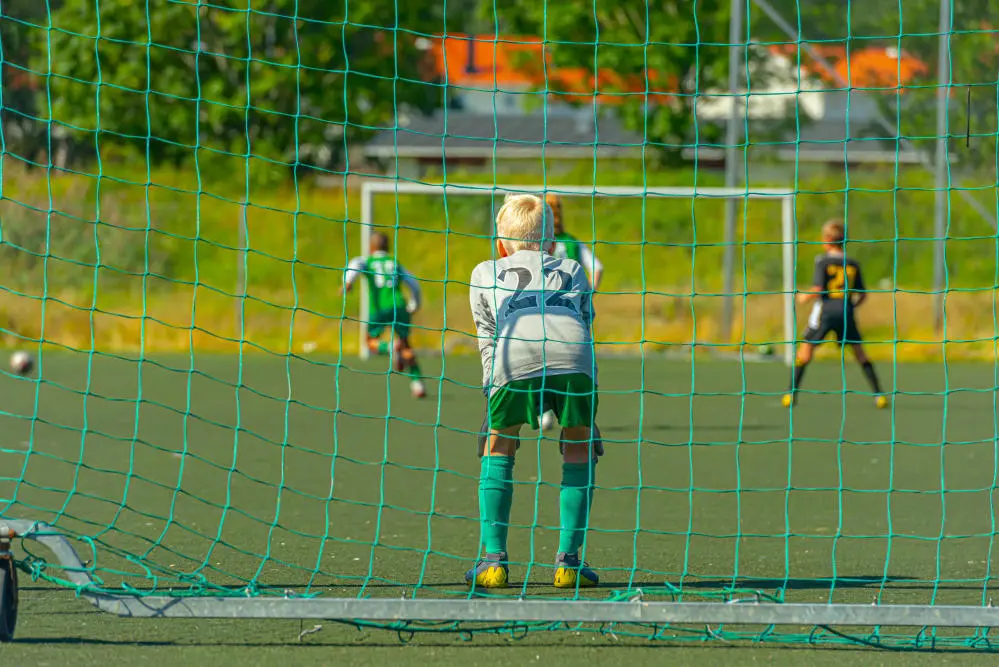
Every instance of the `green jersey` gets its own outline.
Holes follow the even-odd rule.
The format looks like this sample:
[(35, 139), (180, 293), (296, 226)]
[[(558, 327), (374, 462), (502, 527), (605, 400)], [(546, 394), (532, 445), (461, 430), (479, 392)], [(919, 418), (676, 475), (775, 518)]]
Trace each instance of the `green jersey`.
[(577, 239), (571, 235), (563, 232), (555, 235), (556, 248), (552, 256), (565, 259), (569, 259), (578, 263), (582, 264), (580, 251), (581, 245)]
[[(354, 258), (349, 262), (345, 277), (345, 284), (348, 288), (362, 275), (368, 283), (369, 309), (372, 314), (399, 311), (414, 311), (418, 308), (420, 300), (420, 288), (415, 278), (404, 269), (395, 259), (384, 252), (377, 252), (369, 256)], [(410, 298), (408, 303), (402, 289), (404, 283), (410, 292)]]
[(580, 241), (571, 235), (563, 232), (555, 234), (555, 245), (551, 255), (560, 259), (570, 259), (582, 265), (590, 277), (603, 270), (602, 265), (588, 245)]

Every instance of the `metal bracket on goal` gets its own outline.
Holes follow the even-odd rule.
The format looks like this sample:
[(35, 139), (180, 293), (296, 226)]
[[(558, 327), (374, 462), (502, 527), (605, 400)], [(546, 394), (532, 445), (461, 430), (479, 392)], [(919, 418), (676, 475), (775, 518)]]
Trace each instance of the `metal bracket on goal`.
[[(419, 194), (445, 196), (504, 196), (508, 194), (536, 194), (546, 192), (566, 197), (650, 197), (662, 199), (761, 199), (781, 202), (782, 291), (784, 316), (784, 361), (789, 365), (793, 365), (795, 332), (795, 261), (796, 257), (795, 192), (791, 190), (764, 188), (682, 187), (591, 186), (497, 184), (493, 185), (460, 183), (434, 184), (388, 180), (368, 180), (361, 183), (361, 230), (360, 253), (363, 257), (369, 254), (370, 235), (374, 224), (374, 195), (379, 194)], [(359, 320), (359, 356), (366, 360), (370, 354), (366, 340), (368, 312), (367, 281), (361, 281), (361, 300)]]
[(999, 627), (999, 609), (991, 606), (958, 606), (777, 603), (760, 601), (732, 603), (708, 602), (659, 602), (642, 600), (640, 595), (628, 601), (505, 600), (487, 599), (385, 599), (260, 597), (184, 597), (127, 595), (101, 592), (65, 536), (49, 525), (23, 520), (4, 520), (0, 525), (0, 533), (34, 540), (50, 550), (77, 589), (78, 594), (101, 610), (124, 617), (171, 618), (259, 618), (394, 621), (534, 622), (541, 621), (679, 624), (908, 626), (913, 627)]

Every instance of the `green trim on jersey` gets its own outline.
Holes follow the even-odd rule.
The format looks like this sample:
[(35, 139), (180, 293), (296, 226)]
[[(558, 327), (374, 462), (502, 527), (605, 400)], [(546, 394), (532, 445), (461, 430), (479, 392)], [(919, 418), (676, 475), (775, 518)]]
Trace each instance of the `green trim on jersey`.
[(556, 243), (562, 243), (565, 249), (565, 258), (581, 263), (581, 255), (580, 242), (570, 234), (563, 232), (555, 235)]
[(385, 253), (378, 253), (365, 257), (363, 274), (368, 283), (369, 305), (371, 313), (389, 312), (406, 309), (406, 301), (402, 286), (402, 267), (395, 259)]

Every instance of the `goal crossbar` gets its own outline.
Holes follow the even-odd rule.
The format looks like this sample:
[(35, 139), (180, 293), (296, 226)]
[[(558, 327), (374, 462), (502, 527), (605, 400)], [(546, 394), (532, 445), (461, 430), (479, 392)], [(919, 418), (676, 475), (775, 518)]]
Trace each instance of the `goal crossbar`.
[[(432, 194), (448, 196), (504, 196), (508, 194), (533, 194), (544, 192), (570, 197), (648, 197), (686, 199), (762, 199), (778, 201), (781, 205), (782, 292), (784, 329), (783, 360), (789, 365), (793, 362), (795, 331), (795, 313), (794, 309), (796, 234), (794, 203), (796, 194), (792, 190), (772, 188), (681, 187), (609, 186), (593, 186), (455, 183), (433, 184), (391, 180), (368, 180), (361, 183), (361, 231), (360, 256), (369, 255), (370, 234), (374, 225), (374, 197), (379, 194)], [(368, 297), (366, 281), (361, 281), (361, 297), (359, 321), (359, 355), (366, 360), (370, 354), (367, 344)]]

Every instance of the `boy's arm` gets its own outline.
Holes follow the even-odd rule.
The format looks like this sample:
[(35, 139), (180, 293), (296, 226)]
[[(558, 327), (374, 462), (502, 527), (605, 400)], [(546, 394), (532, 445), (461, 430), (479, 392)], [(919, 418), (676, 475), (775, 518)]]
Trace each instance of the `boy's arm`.
[(580, 253), (580, 259), (584, 268), (591, 278), (593, 291), (597, 291), (601, 282), (603, 270), (603, 266), (589, 245), (584, 243), (579, 243)]
[(399, 275), (401, 280), (406, 286), (410, 293), (410, 297), (407, 306), (408, 313), (414, 313), (420, 308), (422, 300), (422, 295), (420, 286), (416, 278), (405, 269), (400, 266)]
[(480, 349), (489, 346), (493, 346), (496, 332), (496, 319), (490, 295), (491, 290), (485, 288), (486, 283), (480, 266), (475, 269), (472, 274), (469, 290), (470, 306), (476, 331)]
[(856, 289), (856, 296), (851, 299), (853, 307), (858, 307), (866, 300), (867, 296), (866, 286), (863, 280), (861, 268), (859, 264), (856, 265), (855, 285), (851, 287), (851, 292)]
[(596, 287), (594, 283), (592, 291), (586, 279), (586, 274), (585, 270), (579, 270), (575, 278), (575, 283), (574, 288), (580, 295), (580, 316), (588, 330), (592, 330), (593, 321), (595, 316), (592, 294)]
[(812, 285), (808, 288), (798, 293), (797, 299), (800, 304), (806, 304), (817, 298), (824, 292), (825, 278), (825, 268), (820, 258), (816, 259), (813, 275)]
[(344, 280), (343, 285), (338, 292), (341, 296), (350, 291), (355, 281), (359, 278), (365, 267), (365, 257), (357, 257), (350, 260), (344, 275)]

